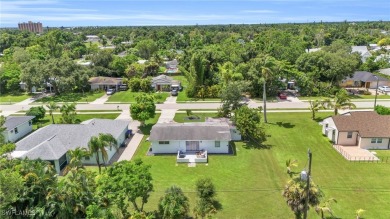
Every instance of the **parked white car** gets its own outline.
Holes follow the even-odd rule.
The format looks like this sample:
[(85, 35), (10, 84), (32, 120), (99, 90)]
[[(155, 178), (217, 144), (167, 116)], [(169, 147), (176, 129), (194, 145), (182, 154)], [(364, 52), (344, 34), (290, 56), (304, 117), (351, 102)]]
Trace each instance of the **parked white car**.
[(390, 87), (388, 86), (381, 86), (377, 88), (380, 90), (378, 91), (385, 93), (390, 92)]
[(115, 89), (108, 89), (106, 93), (107, 95), (111, 95), (115, 93)]

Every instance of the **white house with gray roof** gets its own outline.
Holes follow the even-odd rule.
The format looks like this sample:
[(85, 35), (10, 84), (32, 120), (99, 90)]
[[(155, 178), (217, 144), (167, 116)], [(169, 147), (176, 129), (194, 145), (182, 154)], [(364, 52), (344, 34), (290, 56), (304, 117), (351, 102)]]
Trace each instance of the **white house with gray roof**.
[(5, 142), (15, 142), (20, 139), (22, 138), (31, 132), (32, 132), (32, 120), (36, 117), (34, 116), (8, 116), (5, 121), (4, 126), (6, 129), (2, 134), (3, 134), (5, 138)]
[(207, 153), (229, 153), (229, 143), (232, 139), (230, 127), (228, 123), (224, 122), (203, 122), (199, 123), (159, 123), (153, 126), (151, 132), (149, 139), (151, 145), (152, 153), (156, 154), (179, 153), (177, 152), (187, 153), (203, 151), (207, 151)]
[(370, 52), (368, 50), (367, 46), (353, 46), (351, 47), (352, 51), (350, 52), (354, 53), (355, 52), (359, 53), (359, 54), (361, 57), (362, 62), (364, 63), (367, 59), (368, 58), (372, 56)]
[[(88, 149), (88, 142), (92, 136), (97, 136), (101, 133), (110, 134), (116, 139), (118, 148), (125, 140), (128, 129), (128, 121), (102, 119), (91, 119), (79, 124), (52, 124), (39, 129), (20, 141), (16, 143), (16, 149), (11, 153), (11, 157), (18, 158), (40, 159), (50, 161), (56, 169), (58, 174), (67, 164), (69, 160), (66, 153), (70, 150), (73, 150), (79, 147)], [(114, 147), (107, 147), (108, 162), (118, 150)], [(83, 164), (96, 164), (95, 154), (90, 157), (83, 160)]]

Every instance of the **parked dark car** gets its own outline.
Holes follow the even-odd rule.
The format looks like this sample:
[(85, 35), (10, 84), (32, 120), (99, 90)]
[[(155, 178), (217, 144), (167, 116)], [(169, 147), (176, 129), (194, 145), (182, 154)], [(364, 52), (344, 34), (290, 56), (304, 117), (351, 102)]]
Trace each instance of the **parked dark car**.
[(178, 95), (178, 91), (176, 90), (172, 90), (171, 92), (171, 96), (177, 96)]
[(115, 93), (115, 89), (108, 89), (106, 93), (107, 95), (111, 95)]

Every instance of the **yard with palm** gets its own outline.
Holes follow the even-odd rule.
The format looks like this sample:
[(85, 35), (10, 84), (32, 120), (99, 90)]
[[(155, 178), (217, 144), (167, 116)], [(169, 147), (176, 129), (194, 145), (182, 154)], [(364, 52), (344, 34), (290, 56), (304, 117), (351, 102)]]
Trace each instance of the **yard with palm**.
[[(152, 166), (151, 171), (153, 178), (154, 190), (146, 206), (147, 210), (155, 210), (159, 199), (163, 194), (165, 189), (172, 185), (180, 186), (190, 199), (191, 210), (195, 202), (195, 181), (201, 177), (211, 177), (217, 189), (217, 198), (222, 206), (216, 217), (221, 218), (290, 218), (294, 217), (281, 194), (284, 186), (289, 177), (286, 173), (285, 161), (289, 159), (297, 159), (299, 164), (293, 171), (300, 172), (307, 164), (307, 149), (310, 148), (313, 153), (312, 176), (313, 181), (322, 189), (325, 195), (325, 199), (334, 198), (339, 202), (331, 206), (336, 216), (342, 218), (354, 218), (356, 210), (360, 208), (365, 209), (364, 218), (390, 218), (390, 211), (387, 206), (390, 201), (390, 185), (385, 182), (390, 182), (390, 163), (355, 163), (346, 161), (343, 157), (334, 150), (326, 138), (322, 136), (320, 127), (317, 122), (310, 120), (310, 113), (269, 113), (267, 128), (268, 139), (261, 148), (241, 142), (235, 142), (236, 155), (209, 155), (208, 165), (200, 164), (191, 168), (184, 164), (176, 165), (176, 159), (175, 155), (153, 156), (145, 156), (151, 142), (143, 141), (139, 147), (135, 157), (139, 157)], [(309, 218), (319, 218), (312, 208), (309, 214)], [(318, 113), (317, 117), (325, 117), (331, 113)]]

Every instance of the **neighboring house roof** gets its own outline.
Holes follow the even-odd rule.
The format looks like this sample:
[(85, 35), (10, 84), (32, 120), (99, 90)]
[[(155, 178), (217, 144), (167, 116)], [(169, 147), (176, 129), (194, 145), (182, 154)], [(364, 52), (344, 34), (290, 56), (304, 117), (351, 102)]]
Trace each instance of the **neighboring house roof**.
[(343, 132), (352, 131), (358, 131), (361, 137), (390, 137), (390, 115), (380, 115), (373, 111), (361, 111), (359, 112), (352, 112), (345, 114), (340, 115), (332, 116), (332, 118), (336, 126), (338, 131), (345, 131)]
[[(348, 80), (358, 81), (369, 82), (376, 82), (377, 80), (377, 78), (371, 72), (361, 71), (356, 71), (352, 77), (349, 77), (343, 81)], [(387, 81), (389, 80), (380, 76), (377, 76), (380, 82), (381, 81)]]
[(375, 62), (382, 60), (382, 59), (389, 62), (390, 64), (390, 54), (381, 54), (377, 56), (374, 61)]
[(12, 130), (18, 126), (27, 122), (35, 118), (35, 116), (9, 116), (5, 118), (7, 119), (6, 120), (4, 124), (4, 128), (5, 126), (7, 131)]
[(138, 60), (137, 63), (140, 64), (144, 64), (149, 61), (147, 60)]
[(95, 84), (108, 85), (116, 85), (121, 84), (123, 79), (122, 78), (118, 78), (106, 77), (98, 76), (100, 77), (91, 77), (88, 82), (91, 84)]
[(362, 56), (371, 56), (371, 53), (368, 51), (367, 46), (352, 46), (352, 53), (355, 52), (361, 53), (359, 54)]
[(383, 74), (388, 75), (390, 76), (390, 68), (385, 68), (387, 69), (380, 69), (379, 72)]
[(178, 64), (178, 62), (175, 58), (174, 60), (168, 61), (166, 63), (167, 66), (175, 66), (175, 68)]
[(159, 123), (153, 126), (150, 135), (149, 140), (154, 141), (160, 141), (183, 140), (194, 141), (199, 140), (231, 141), (230, 127), (229, 127), (228, 123), (224, 123), (218, 122), (217, 123), (211, 122), (203, 122), (201, 123)]
[(163, 75), (156, 76), (158, 77), (153, 77), (152, 79), (152, 83), (155, 84), (170, 84), (174, 81), (173, 78), (170, 77), (162, 74)]
[(79, 124), (52, 124), (39, 129), (23, 139), (16, 143), (16, 149), (11, 155), (17, 157), (27, 157), (31, 159), (36, 159), (38, 158), (46, 160), (55, 160), (59, 158), (69, 150), (72, 150), (81, 147), (87, 148), (89, 140), (93, 136), (97, 136), (101, 133), (111, 134), (114, 138), (118, 138), (123, 131), (123, 130), (128, 128), (128, 122), (119, 120), (99, 119), (91, 119)]

